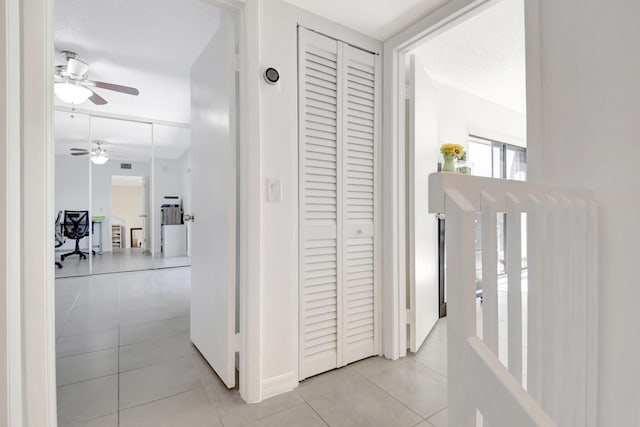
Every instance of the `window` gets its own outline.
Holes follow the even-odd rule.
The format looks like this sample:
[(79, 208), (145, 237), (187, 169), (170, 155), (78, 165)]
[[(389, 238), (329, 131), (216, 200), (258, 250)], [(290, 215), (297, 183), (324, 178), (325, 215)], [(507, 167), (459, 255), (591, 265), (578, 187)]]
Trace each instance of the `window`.
[[(469, 142), (467, 160), (471, 167), (471, 175), (516, 180), (526, 181), (527, 166), (526, 161), (526, 148), (475, 135), (469, 135)], [(506, 274), (506, 214), (500, 213), (497, 218), (498, 274)], [(476, 277), (479, 284), (481, 280), (481, 245), (479, 220), (476, 220), (477, 225), (476, 234)], [(522, 267), (526, 269), (526, 216), (522, 217)]]

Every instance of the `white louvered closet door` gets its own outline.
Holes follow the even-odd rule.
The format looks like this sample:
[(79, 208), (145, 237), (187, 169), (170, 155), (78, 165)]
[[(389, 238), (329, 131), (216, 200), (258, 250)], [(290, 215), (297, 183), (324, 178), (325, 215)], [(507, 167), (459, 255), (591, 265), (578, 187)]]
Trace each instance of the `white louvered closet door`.
[(300, 28), (299, 33), (299, 113), (300, 117), (299, 134), (300, 262), (299, 268), (300, 280), (300, 374), (301, 379), (338, 367), (338, 330), (342, 320), (338, 308), (339, 291), (338, 280), (341, 265), (341, 249), (338, 244), (339, 229), (338, 214), (341, 207), (341, 191), (339, 187), (338, 136), (340, 132), (341, 108), (338, 102), (338, 89), (340, 85), (338, 42)]
[(375, 232), (376, 174), (374, 134), (375, 112), (374, 108), (375, 56), (300, 27), (299, 34), (299, 122), (300, 277), (300, 380), (377, 353), (375, 278), (376, 237)]
[(342, 290), (343, 312), (342, 363), (346, 364), (376, 354), (376, 324), (377, 314), (375, 262), (376, 248), (375, 217), (376, 191), (375, 113), (375, 55), (349, 46), (343, 46), (343, 104), (342, 147), (343, 228), (342, 245), (343, 249)]

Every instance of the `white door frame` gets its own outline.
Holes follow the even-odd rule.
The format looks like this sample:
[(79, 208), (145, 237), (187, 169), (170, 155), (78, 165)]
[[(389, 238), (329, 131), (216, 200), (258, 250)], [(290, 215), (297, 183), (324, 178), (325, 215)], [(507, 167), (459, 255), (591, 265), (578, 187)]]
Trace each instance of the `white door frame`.
[[(53, 178), (54, 166), (52, 121), (54, 109), (51, 71), (53, 67), (54, 41), (53, 0), (4, 0), (0, 5), (0, 53), (3, 59), (0, 74), (0, 102), (3, 112), (0, 118), (0, 169), (4, 171), (0, 178), (0, 371), (0, 424), (10, 426), (53, 426), (57, 425), (55, 362), (55, 320), (53, 220)], [(257, 104), (248, 102), (248, 91), (258, 91), (249, 76), (259, 68), (250, 58), (257, 55), (257, 39), (250, 44), (245, 29), (257, 24), (257, 10), (238, 0), (203, 0), (215, 6), (236, 9), (240, 18), (240, 164), (243, 181), (240, 188), (240, 262), (243, 267), (240, 272), (240, 394), (250, 403), (261, 399), (259, 257), (260, 210), (259, 163), (259, 149), (255, 148), (259, 130), (246, 129), (260, 114)]]
[[(407, 323), (406, 286), (407, 281), (405, 236), (406, 232), (406, 196), (405, 161), (406, 145), (404, 104), (406, 87), (405, 63), (407, 54), (422, 43), (490, 6), (500, 0), (452, 0), (393, 37), (384, 43), (383, 95), (385, 108), (383, 112), (383, 141), (383, 171), (382, 175), (383, 191), (383, 263), (382, 267), (384, 284), (382, 297), (384, 318), (383, 329), (383, 343), (384, 355), (388, 358), (395, 359), (406, 356), (407, 343), (406, 328)], [(527, 123), (528, 154), (535, 177), (540, 158), (542, 126), (541, 103), (541, 80), (539, 0), (523, 0), (525, 5), (526, 51)]]

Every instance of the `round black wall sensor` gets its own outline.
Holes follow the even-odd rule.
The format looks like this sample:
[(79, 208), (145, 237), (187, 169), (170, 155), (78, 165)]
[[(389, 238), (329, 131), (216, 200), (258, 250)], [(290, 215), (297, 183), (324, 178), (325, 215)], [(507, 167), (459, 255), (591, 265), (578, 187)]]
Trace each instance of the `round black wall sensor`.
[(275, 84), (279, 81), (280, 75), (279, 77), (279, 72), (274, 68), (269, 67), (265, 70), (264, 74), (264, 78), (267, 83), (271, 84)]

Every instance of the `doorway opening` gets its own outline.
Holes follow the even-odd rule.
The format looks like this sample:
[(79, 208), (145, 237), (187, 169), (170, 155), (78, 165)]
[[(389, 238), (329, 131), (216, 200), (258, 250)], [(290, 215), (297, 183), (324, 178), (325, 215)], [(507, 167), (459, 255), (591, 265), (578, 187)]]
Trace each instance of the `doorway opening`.
[[(524, 4), (524, 0), (501, 0), (482, 4), (448, 24), (443, 30), (425, 37), (407, 48), (402, 67), (407, 85), (404, 115), (406, 119), (406, 147), (405, 156), (406, 172), (407, 302), (410, 315), (407, 346), (411, 352), (419, 352), (423, 343), (435, 342), (430, 351), (442, 353), (443, 343), (430, 338), (431, 330), (446, 313), (446, 297), (444, 217), (428, 213), (428, 186), (429, 174), (441, 171), (444, 161), (439, 149), (443, 144), (454, 143), (464, 147), (465, 156), (457, 162), (457, 172), (498, 178), (521, 179), (526, 175), (526, 143), (527, 139)], [(498, 220), (498, 233), (503, 246), (506, 241), (504, 221)], [(479, 310), (481, 310), (482, 272), (479, 268), (477, 281)], [(503, 255), (496, 269), (504, 272), (505, 259)], [(476, 242), (479, 250), (481, 243), (481, 231), (477, 230)], [(527, 229), (523, 218), (523, 230)]]
[(159, 417), (157, 408), (180, 403), (209, 401), (208, 394), (238, 393), (236, 360), (244, 358), (237, 335), (239, 331), (239, 207), (239, 72), (236, 59), (239, 53), (240, 9), (198, 0), (155, 2), (149, 0), (97, 2), (82, 8), (74, 0), (60, 0), (55, 4), (55, 112), (56, 212), (62, 211), (62, 226), (66, 226), (65, 212), (83, 211), (88, 225), (74, 236), (67, 235), (59, 251), (77, 242), (87, 255), (65, 258), (57, 269), (55, 282), (58, 421), (61, 426), (96, 422), (137, 423), (142, 412), (147, 424), (187, 425), (189, 420)]

